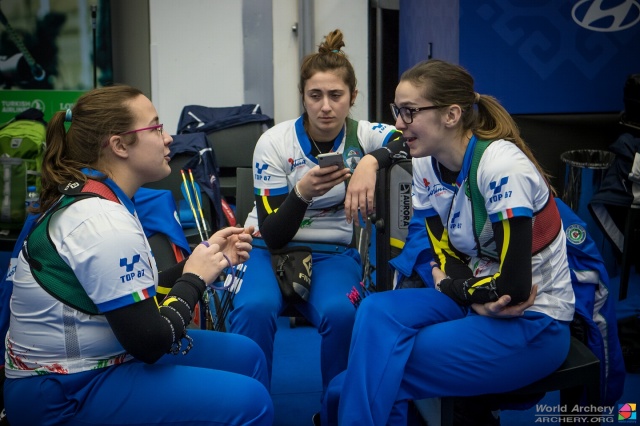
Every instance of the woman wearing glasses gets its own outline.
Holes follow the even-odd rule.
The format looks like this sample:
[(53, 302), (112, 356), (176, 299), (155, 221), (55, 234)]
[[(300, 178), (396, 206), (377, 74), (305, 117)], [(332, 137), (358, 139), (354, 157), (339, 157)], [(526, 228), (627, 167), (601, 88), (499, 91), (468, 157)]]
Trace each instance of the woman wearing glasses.
[[(155, 261), (131, 200), (142, 184), (161, 179), (169, 174), (169, 145), (173, 139), (163, 131), (153, 104), (139, 90), (126, 86), (114, 86), (92, 90), (79, 98), (72, 111), (55, 113), (48, 126), (46, 151), (42, 169), (42, 186), (39, 211), (45, 218), (31, 234), (18, 259), (13, 282), (10, 329), (6, 337), (6, 381), (4, 391), (6, 414), (11, 425), (96, 425), (135, 424), (208, 425), (231, 424), (272, 425), (273, 407), (267, 389), (266, 363), (260, 347), (243, 336), (200, 330), (187, 330), (195, 306), (206, 288), (225, 267), (245, 261), (250, 254), (252, 229), (227, 228), (194, 249), (189, 259), (158, 275)], [(83, 198), (63, 208), (56, 209), (71, 199), (68, 191), (84, 187), (103, 195)], [(157, 284), (173, 288), (158, 306), (154, 297)], [(49, 241), (36, 245), (37, 232), (46, 232)], [(46, 274), (56, 260), (56, 275)], [(57, 285), (66, 291), (55, 291)]]
[[(462, 67), (437, 60), (417, 64), (401, 76), (392, 106), (397, 128), (403, 132), (406, 153), (413, 157), (413, 212), (425, 222), (435, 261), (431, 264), (435, 288), (409, 289), (379, 293), (365, 299), (357, 311), (347, 371), (336, 377), (330, 386), (325, 405), (327, 424), (354, 425), (406, 424), (407, 401), (440, 396), (466, 396), (509, 391), (533, 382), (557, 369), (566, 357), (570, 342), (569, 325), (574, 313), (574, 298), (567, 261), (564, 232), (547, 178), (519, 135), (518, 129), (507, 112), (493, 97), (475, 93), (472, 78)], [(381, 150), (362, 160), (351, 181), (347, 198), (351, 198), (349, 216), (366, 207), (360, 198), (367, 195), (364, 179), (374, 180), (376, 166), (387, 167), (398, 153)], [(487, 216), (478, 232), (474, 228), (474, 220), (480, 212)]]

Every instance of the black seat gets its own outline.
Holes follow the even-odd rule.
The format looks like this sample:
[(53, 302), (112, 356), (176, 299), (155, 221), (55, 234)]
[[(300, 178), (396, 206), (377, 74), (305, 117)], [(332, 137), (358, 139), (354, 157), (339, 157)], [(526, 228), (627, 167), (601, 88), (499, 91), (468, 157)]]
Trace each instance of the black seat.
[(238, 225), (243, 225), (255, 204), (253, 180), (253, 169), (250, 167), (238, 167), (236, 170), (236, 176), (237, 182), (235, 198), (236, 212), (236, 217)]
[(167, 235), (162, 233), (156, 233), (148, 238), (149, 244), (153, 253), (159, 273), (175, 265), (185, 257), (187, 256), (183, 253), (179, 256), (176, 255), (176, 249)]
[[(180, 153), (173, 156), (169, 164), (171, 168), (171, 173), (163, 179), (158, 181), (145, 184), (145, 187), (153, 189), (163, 189), (171, 191), (177, 207), (180, 208), (180, 200), (184, 200), (185, 198), (182, 192), (183, 181), (181, 171), (187, 162), (191, 160), (193, 154), (185, 153)], [(205, 192), (201, 191), (202, 207), (206, 223), (211, 235), (212, 234), (212, 224), (216, 223), (212, 213), (213, 210), (211, 201)], [(198, 234), (197, 228), (188, 228), (183, 230), (190, 245), (198, 244), (201, 240)], [(206, 235), (207, 239), (210, 235)], [(197, 209), (196, 212), (199, 216)]]
[[(257, 142), (266, 127), (260, 122), (250, 122), (214, 131), (207, 134), (207, 139), (210, 146), (214, 149), (219, 167), (220, 179), (220, 186), (222, 195), (230, 199), (236, 197), (236, 192), (238, 184), (237, 168), (252, 168), (253, 151)], [(239, 218), (242, 223), (246, 218)]]
[[(569, 352), (565, 361), (555, 372), (531, 384), (512, 391), (499, 394), (494, 394), (487, 396), (490, 400), (498, 403), (516, 400), (520, 401), (527, 396), (536, 397), (552, 391), (560, 391), (560, 406), (572, 407), (583, 403), (590, 406), (600, 406), (600, 361), (585, 345), (576, 338), (572, 336)], [(454, 402), (455, 398), (451, 397), (441, 398), (441, 426), (448, 426), (453, 425), (454, 413)], [(500, 407), (504, 410), (509, 408)]]

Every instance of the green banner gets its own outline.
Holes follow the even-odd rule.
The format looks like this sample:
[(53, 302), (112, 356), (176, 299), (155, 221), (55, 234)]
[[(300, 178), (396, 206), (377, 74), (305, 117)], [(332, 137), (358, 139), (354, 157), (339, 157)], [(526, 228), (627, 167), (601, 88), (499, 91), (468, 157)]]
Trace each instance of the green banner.
[(78, 98), (85, 91), (76, 91), (66, 90), (62, 91), (56, 90), (0, 90), (0, 123), (4, 123), (10, 120), (21, 112), (32, 107), (44, 111), (44, 120), (49, 121), (55, 112), (61, 110), (65, 110), (72, 107)]

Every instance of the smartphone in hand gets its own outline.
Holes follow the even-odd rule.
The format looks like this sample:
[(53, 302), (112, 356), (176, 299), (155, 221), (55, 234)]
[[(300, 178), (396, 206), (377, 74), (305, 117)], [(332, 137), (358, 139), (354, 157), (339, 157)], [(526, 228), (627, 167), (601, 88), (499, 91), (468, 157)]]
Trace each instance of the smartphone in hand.
[(343, 158), (341, 153), (331, 152), (330, 153), (318, 154), (316, 158), (317, 158), (320, 168), (328, 167), (333, 165), (337, 165), (340, 169), (345, 168)]

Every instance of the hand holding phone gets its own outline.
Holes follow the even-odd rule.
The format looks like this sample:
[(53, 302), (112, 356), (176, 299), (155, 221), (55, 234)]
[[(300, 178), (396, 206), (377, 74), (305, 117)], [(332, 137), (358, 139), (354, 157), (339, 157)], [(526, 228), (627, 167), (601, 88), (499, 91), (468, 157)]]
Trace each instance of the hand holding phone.
[(333, 165), (337, 165), (341, 169), (345, 167), (342, 155), (341, 153), (331, 152), (330, 153), (318, 154), (316, 157), (321, 168), (328, 167)]

